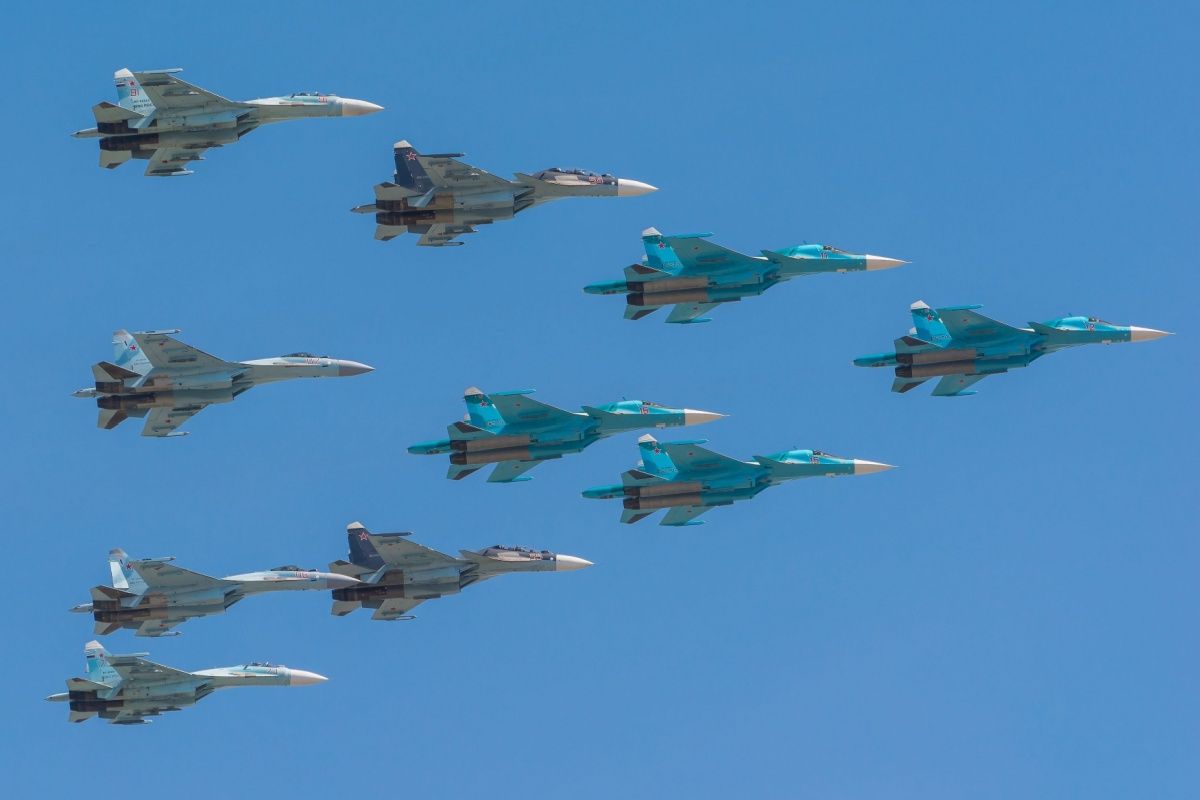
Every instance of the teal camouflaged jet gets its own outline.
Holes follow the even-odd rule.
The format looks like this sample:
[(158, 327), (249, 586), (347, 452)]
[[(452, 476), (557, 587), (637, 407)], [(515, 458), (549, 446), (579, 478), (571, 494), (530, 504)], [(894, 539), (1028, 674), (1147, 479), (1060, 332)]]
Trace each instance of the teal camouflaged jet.
[(317, 92), (299, 92), (288, 95), (243, 101), (232, 101), (175, 77), (180, 69), (153, 70), (136, 72), (121, 68), (113, 74), (119, 103), (101, 102), (92, 108), (98, 126), (74, 132), (75, 138), (99, 138), (101, 168), (113, 169), (132, 159), (148, 160), (145, 176), (181, 176), (193, 174), (187, 165), (202, 160), (205, 150), (238, 142), (243, 136), (261, 125), (303, 118), (359, 116), (381, 111), (382, 107), (373, 103)]
[(219, 615), (247, 596), (269, 592), (300, 590), (337, 590), (358, 583), (353, 577), (289, 565), (266, 570), (217, 578), (174, 566), (172, 557), (145, 559), (130, 559), (120, 548), (110, 551), (109, 562), (112, 586), (96, 585), (91, 591), (92, 601), (72, 607), (72, 612), (93, 614), (96, 635), (106, 635), (123, 628), (134, 630), (137, 636), (159, 637), (179, 634), (171, 628), (195, 617)]
[(495, 545), (478, 551), (460, 550), (461, 559), (408, 540), (409, 532), (372, 534), (358, 521), (347, 526), (348, 560), (333, 561), (329, 566), (330, 572), (354, 578), (353, 584), (333, 591), (332, 615), (342, 617), (362, 607), (375, 610), (371, 619), (390, 621), (412, 619), (411, 611), (422, 602), (458, 593), (468, 586), (501, 575), (523, 572), (555, 572), (572, 571), (592, 566), (592, 562), (573, 556), (515, 546)]
[(534, 400), (528, 396), (534, 390), (518, 390), (487, 394), (474, 386), (463, 392), (468, 413), (464, 420), (447, 426), (449, 438), (418, 443), (408, 447), (409, 453), (421, 455), (450, 454), (449, 479), (459, 480), (489, 464), (497, 464), (489, 477), (488, 482), (508, 483), (529, 480), (525, 473), (544, 461), (580, 452), (597, 441), (617, 433), (649, 428), (661, 428), (701, 424), (721, 418), (722, 414), (683, 408), (671, 408), (647, 401), (624, 400), (597, 406), (584, 406), (581, 412), (571, 412)]
[(316, 673), (263, 662), (256, 662), (191, 672), (176, 669), (144, 659), (147, 653), (117, 655), (108, 653), (98, 641), (85, 644), (86, 677), (66, 680), (68, 691), (47, 696), (48, 701), (69, 703), (69, 722), (78, 723), (98, 716), (114, 724), (143, 724), (152, 721), (146, 718), (192, 705), (218, 689), (247, 686), (293, 686), (323, 683), (328, 679)]
[(374, 368), (362, 363), (301, 352), (244, 362), (225, 361), (173, 338), (179, 329), (131, 333), (120, 328), (112, 334), (113, 362), (103, 361), (92, 366), (94, 385), (73, 392), (74, 397), (95, 399), (99, 409), (97, 427), (111, 430), (129, 417), (146, 418), (141, 435), (153, 437), (170, 437), (186, 435), (179, 427), (209, 405), (231, 402), (253, 386), (301, 378), (346, 377), (372, 372)]
[(675, 305), (665, 321), (669, 323), (697, 323), (711, 321), (704, 315), (719, 305), (759, 295), (776, 285), (793, 278), (822, 274), (880, 270), (902, 266), (906, 261), (867, 254), (859, 255), (821, 244), (804, 244), (773, 251), (763, 249), (760, 256), (750, 256), (703, 240), (713, 234), (703, 233), (664, 236), (653, 227), (642, 233), (645, 256), (642, 263), (626, 267), (624, 280), (595, 283), (583, 288), (586, 293), (601, 295), (626, 294), (625, 319), (640, 319), (667, 305)]
[(682, 526), (704, 524), (697, 517), (716, 507), (751, 499), (767, 488), (783, 482), (802, 478), (862, 475), (893, 469), (891, 464), (834, 456), (815, 450), (789, 450), (741, 461), (701, 447), (705, 440), (662, 442), (647, 434), (639, 439), (640, 462), (636, 468), (623, 473), (621, 484), (596, 487), (585, 490), (582, 496), (593, 499), (623, 498), (622, 523), (636, 523), (660, 509), (669, 509), (659, 525)]
[(910, 306), (914, 326), (908, 334), (894, 341), (895, 352), (856, 357), (853, 364), (864, 367), (895, 367), (895, 377), (891, 391), (901, 393), (909, 391), (932, 377), (942, 377), (931, 394), (935, 396), (965, 396), (977, 393), (970, 387), (987, 376), (1027, 366), (1042, 356), (1067, 348), (1090, 344), (1148, 341), (1171, 335), (1161, 330), (1110, 323), (1096, 317), (1068, 316), (1041, 323), (1031, 321), (1028, 328), (1014, 327), (977, 313), (978, 305), (955, 306), (933, 309), (921, 300)]

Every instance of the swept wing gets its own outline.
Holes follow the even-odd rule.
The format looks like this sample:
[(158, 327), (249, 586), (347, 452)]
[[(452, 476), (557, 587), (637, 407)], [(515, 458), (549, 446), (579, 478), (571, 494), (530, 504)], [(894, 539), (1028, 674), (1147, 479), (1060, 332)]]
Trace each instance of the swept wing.
[(204, 107), (212, 111), (243, 109), (254, 108), (249, 104), (232, 101), (175, 77), (172, 72), (164, 71), (133, 72), (135, 78), (155, 107), (157, 112), (189, 111)]
[(741, 269), (759, 268), (763, 266), (763, 261), (711, 242), (704, 238), (663, 236), (663, 240), (673, 249), (681, 265), (680, 275), (697, 275)]
[(129, 561), (129, 567), (141, 576), (150, 591), (172, 591), (216, 588), (226, 586), (229, 582), (178, 567), (166, 562), (158, 561), (135, 561)]
[(223, 360), (182, 342), (165, 333), (153, 332), (138, 332), (131, 335), (154, 368), (184, 371), (215, 371), (240, 366)]
[(414, 150), (417, 159), (437, 189), (480, 191), (492, 191), (503, 190), (512, 191), (521, 187), (484, 170), (446, 156), (416, 154)]
[(937, 309), (937, 313), (953, 339), (958, 340), (986, 337), (1021, 335), (1026, 332), (968, 309)]
[(403, 535), (395, 534), (368, 534), (370, 542), (389, 568), (410, 569), (456, 565), (459, 561), (453, 557), (412, 541)]

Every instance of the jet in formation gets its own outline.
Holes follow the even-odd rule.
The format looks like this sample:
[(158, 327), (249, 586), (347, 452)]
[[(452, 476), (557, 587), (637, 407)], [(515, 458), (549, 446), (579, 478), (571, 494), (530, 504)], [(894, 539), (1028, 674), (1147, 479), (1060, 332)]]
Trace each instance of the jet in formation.
[(579, 452), (600, 439), (625, 431), (701, 424), (721, 418), (722, 414), (683, 408), (671, 408), (647, 401), (625, 400), (597, 406), (583, 406), (582, 412), (570, 412), (529, 398), (532, 389), (487, 394), (474, 386), (463, 392), (468, 412), (464, 420), (447, 426), (449, 438), (415, 444), (408, 448), (409, 453), (423, 455), (451, 454), (447, 478), (459, 480), (489, 464), (497, 464), (487, 481), (507, 483), (530, 479), (524, 474), (543, 461)]
[(1064, 348), (1088, 344), (1148, 341), (1170, 335), (1166, 332), (1150, 328), (1118, 325), (1095, 317), (1069, 316), (1040, 323), (1031, 321), (1028, 328), (1014, 327), (977, 313), (978, 305), (955, 306), (933, 309), (921, 300), (910, 306), (914, 326), (908, 334), (894, 341), (895, 352), (867, 355), (854, 360), (855, 365), (865, 367), (895, 367), (895, 377), (891, 391), (904, 393), (933, 377), (941, 378), (931, 394), (935, 396), (965, 396), (977, 393), (969, 387), (988, 376), (1027, 366), (1040, 357)]
[(656, 187), (643, 182), (579, 169), (552, 168), (531, 174), (515, 173), (515, 180), (504, 179), (458, 160), (462, 153), (421, 155), (407, 140), (394, 144), (395, 172), (394, 181), (375, 185), (375, 202), (352, 208), (355, 213), (374, 213), (377, 223), (375, 239), (386, 241), (408, 232), (420, 234), (417, 245), (428, 246), (462, 245), (455, 237), (476, 232), (475, 226), (510, 219), (523, 210), (547, 202), (569, 197), (608, 197), (634, 196), (656, 191)]
[(82, 722), (98, 716), (114, 724), (142, 724), (152, 721), (146, 718), (192, 705), (218, 689), (245, 686), (292, 686), (316, 684), (328, 680), (323, 676), (312, 672), (261, 662), (189, 672), (162, 665), (145, 659), (146, 653), (118, 655), (108, 653), (98, 641), (85, 644), (86, 676), (66, 679), (68, 692), (49, 695), (45, 700), (69, 703), (69, 722)]
[(704, 240), (712, 233), (702, 233), (666, 236), (650, 227), (641, 234), (646, 255), (642, 263), (626, 267), (624, 280), (595, 283), (585, 287), (584, 292), (601, 295), (626, 294), (625, 319), (640, 319), (667, 305), (675, 305), (665, 322), (672, 323), (697, 323), (710, 321), (705, 315), (718, 305), (762, 294), (773, 286), (792, 278), (820, 274), (889, 269), (905, 264), (902, 260), (866, 254), (856, 255), (822, 244), (804, 244), (773, 251), (762, 250), (760, 256), (746, 255)]
[(147, 418), (141, 435), (160, 437), (187, 435), (176, 429), (210, 404), (229, 402), (255, 385), (299, 378), (342, 377), (372, 372), (372, 367), (357, 362), (298, 352), (278, 357), (242, 362), (224, 361), (171, 337), (180, 331), (176, 330), (141, 332), (115, 331), (112, 339), (114, 362), (102, 361), (92, 367), (96, 385), (73, 392), (76, 397), (95, 398), (99, 408), (98, 427), (111, 430), (129, 417)]
[(352, 585), (334, 590), (332, 612), (336, 616), (344, 616), (362, 607), (374, 609), (373, 620), (392, 620), (411, 619), (411, 610), (424, 601), (458, 593), (468, 585), (500, 575), (521, 572), (551, 572), (576, 570), (591, 566), (592, 562), (577, 557), (515, 547), (497, 545), (478, 551), (460, 550), (462, 558), (447, 555), (407, 539), (409, 533), (372, 534), (358, 521), (347, 526), (349, 561), (340, 560), (329, 564), (330, 571), (356, 579)]
[(788, 450), (765, 456), (755, 456), (752, 461), (740, 461), (701, 447), (705, 440), (660, 443), (647, 433), (638, 440), (641, 458), (638, 467), (622, 474), (622, 484), (589, 488), (582, 493), (584, 497), (596, 499), (623, 498), (622, 523), (635, 523), (661, 509), (669, 509), (659, 525), (680, 526), (703, 524), (697, 517), (716, 507), (751, 499), (770, 486), (798, 478), (868, 474), (893, 469), (892, 465), (871, 461), (833, 456), (816, 450)]
[(343, 574), (325, 573), (293, 566), (281, 566), (268, 570), (215, 578), (168, 564), (174, 558), (130, 559), (123, 550), (113, 549), (109, 555), (112, 586), (98, 585), (91, 590), (92, 602), (72, 607), (72, 612), (91, 613), (96, 621), (95, 634), (104, 636), (122, 628), (135, 630), (137, 636), (155, 637), (180, 633), (171, 629), (192, 618), (222, 614), (232, 605), (249, 595), (267, 592), (294, 590), (339, 590), (357, 583), (355, 578)]
[(179, 176), (193, 174), (188, 165), (201, 160), (206, 149), (236, 143), (247, 133), (264, 124), (313, 117), (361, 116), (382, 110), (381, 106), (369, 102), (316, 92), (301, 92), (283, 96), (241, 101), (232, 101), (175, 77), (180, 69), (155, 70), (135, 72), (122, 68), (114, 73), (119, 103), (100, 102), (92, 108), (98, 126), (74, 132), (76, 138), (99, 138), (101, 167), (113, 169), (134, 158), (149, 160), (145, 174), (149, 176)]

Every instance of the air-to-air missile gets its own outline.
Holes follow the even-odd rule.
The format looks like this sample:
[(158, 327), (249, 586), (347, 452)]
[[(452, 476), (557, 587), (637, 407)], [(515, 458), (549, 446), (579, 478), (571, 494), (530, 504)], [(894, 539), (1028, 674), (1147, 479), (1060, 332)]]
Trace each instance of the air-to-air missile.
[(109, 654), (96, 640), (85, 644), (86, 677), (66, 680), (68, 692), (49, 695), (45, 700), (69, 703), (69, 722), (80, 722), (98, 716), (114, 724), (140, 724), (150, 722), (147, 718), (192, 705), (218, 689), (245, 686), (297, 686), (325, 682), (326, 678), (316, 673), (260, 662), (189, 672), (162, 665), (145, 659), (146, 653), (122, 655)]
[(377, 223), (375, 238), (384, 242), (405, 233), (421, 234), (417, 245), (428, 246), (462, 245), (455, 237), (476, 232), (474, 226), (509, 219), (528, 208), (555, 200), (572, 197), (616, 197), (640, 195), (656, 191), (656, 187), (640, 181), (578, 169), (551, 168), (531, 174), (515, 173), (515, 180), (507, 180), (457, 160), (461, 153), (421, 154), (405, 140), (394, 144), (395, 181), (375, 185), (375, 202), (352, 208), (355, 213), (374, 214)]
[(373, 620), (389, 620), (411, 619), (411, 610), (426, 600), (456, 594), (468, 585), (500, 575), (521, 572), (551, 572), (576, 570), (591, 566), (592, 562), (577, 557), (524, 548), (497, 545), (478, 551), (460, 550), (461, 559), (448, 555), (408, 540), (409, 533), (372, 534), (358, 521), (347, 526), (349, 561), (340, 560), (329, 564), (330, 571), (358, 579), (353, 585), (333, 590), (332, 615), (343, 616), (361, 607), (374, 609)]
[(99, 409), (98, 428), (112, 429), (129, 417), (147, 418), (141, 435), (159, 437), (187, 435), (176, 429), (210, 404), (229, 402), (255, 385), (299, 378), (344, 377), (371, 372), (373, 368), (361, 363), (300, 352), (278, 357), (242, 362), (231, 362), (220, 359), (170, 337), (179, 330), (130, 333), (119, 329), (113, 335), (114, 362), (102, 361), (91, 367), (96, 385), (73, 392), (76, 397), (95, 398)]
[(268, 570), (216, 578), (177, 567), (169, 563), (174, 558), (130, 559), (123, 550), (113, 549), (109, 555), (112, 586), (98, 585), (91, 590), (92, 602), (73, 607), (70, 611), (93, 614), (96, 635), (105, 635), (122, 628), (135, 629), (138, 636), (178, 635), (170, 629), (194, 617), (223, 614), (233, 604), (252, 594), (280, 591), (341, 589), (357, 583), (356, 579), (347, 575), (306, 570), (296, 566), (281, 566)]
[(625, 400), (597, 406), (584, 406), (582, 412), (570, 412), (529, 398), (532, 389), (486, 394), (476, 387), (470, 387), (463, 393), (468, 412), (464, 420), (448, 425), (449, 438), (414, 444), (407, 449), (412, 454), (429, 455), (450, 454), (449, 479), (460, 479), (489, 464), (497, 465), (488, 478), (489, 482), (513, 482), (530, 479), (524, 474), (541, 462), (580, 452), (595, 442), (617, 433), (648, 428), (661, 428), (700, 424), (722, 418), (722, 414), (683, 408), (672, 408), (645, 401)]
[(145, 173), (149, 176), (179, 176), (193, 174), (187, 165), (202, 160), (205, 150), (238, 142), (245, 134), (264, 124), (314, 117), (360, 116), (380, 111), (382, 107), (373, 103), (316, 92), (302, 92), (289, 95), (243, 101), (232, 101), (175, 77), (179, 69), (134, 72), (122, 68), (114, 74), (119, 103), (100, 102), (92, 108), (98, 126), (74, 132), (76, 138), (99, 138), (101, 167), (112, 169), (134, 158), (150, 160)]
[(670, 526), (684, 526), (704, 523), (696, 518), (715, 507), (751, 499), (770, 486), (800, 478), (869, 474), (894, 468), (889, 464), (834, 456), (815, 450), (788, 450), (742, 462), (701, 447), (705, 440), (660, 443), (648, 434), (639, 438), (640, 460), (638, 467), (622, 474), (622, 484), (596, 487), (585, 490), (582, 496), (594, 499), (623, 498), (622, 523), (634, 523), (661, 509), (670, 509), (659, 524)]
[(976, 394), (969, 387), (988, 376), (1027, 366), (1040, 357), (1064, 348), (1088, 344), (1147, 341), (1171, 335), (1156, 329), (1113, 324), (1095, 317), (1069, 316), (1040, 323), (1031, 321), (1028, 328), (1014, 327), (977, 313), (978, 305), (956, 306), (933, 309), (921, 300), (910, 305), (914, 326), (908, 334), (894, 341), (895, 352), (856, 357), (853, 364), (864, 367), (895, 367), (895, 377), (892, 387), (893, 392), (907, 392), (932, 377), (942, 377), (932, 393), (936, 396), (962, 396)]
[(694, 323), (710, 321), (704, 315), (720, 304), (759, 295), (777, 284), (792, 278), (819, 274), (882, 270), (897, 267), (908, 262), (896, 259), (866, 254), (858, 255), (820, 244), (804, 244), (772, 251), (762, 250), (761, 255), (749, 256), (704, 240), (711, 232), (666, 236), (650, 227), (641, 234), (646, 255), (641, 263), (626, 267), (624, 280), (595, 283), (584, 287), (585, 292), (599, 295), (626, 294), (625, 319), (640, 319), (667, 305), (675, 305), (665, 322), (672, 323)]

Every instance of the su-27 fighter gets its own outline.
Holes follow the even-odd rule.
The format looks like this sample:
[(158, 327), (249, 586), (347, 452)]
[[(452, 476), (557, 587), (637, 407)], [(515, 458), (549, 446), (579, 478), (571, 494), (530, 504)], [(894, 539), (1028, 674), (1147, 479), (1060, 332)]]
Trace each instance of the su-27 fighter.
[(375, 609), (372, 619), (392, 621), (411, 618), (411, 610), (424, 601), (458, 593), (468, 585), (500, 575), (521, 572), (551, 572), (576, 570), (593, 565), (590, 561), (572, 556), (498, 545), (478, 551), (460, 550), (462, 558), (456, 558), (408, 540), (409, 533), (372, 534), (358, 521), (347, 526), (350, 561), (338, 560), (329, 565), (330, 571), (358, 579), (353, 585), (333, 590), (332, 615), (344, 616), (361, 607)]
[(99, 408), (98, 427), (111, 430), (129, 417), (147, 418), (141, 435), (159, 437), (187, 435), (176, 429), (210, 404), (229, 402), (256, 385), (300, 378), (345, 377), (371, 372), (373, 368), (361, 363), (302, 352), (245, 362), (229, 362), (203, 352), (172, 337), (179, 329), (145, 332), (114, 331), (112, 343), (114, 362), (102, 361), (92, 367), (96, 385), (73, 392), (76, 397), (95, 398)]
[(893, 469), (889, 464), (834, 456), (815, 450), (788, 450), (742, 462), (699, 446), (704, 440), (659, 443), (648, 434), (639, 438), (640, 460), (638, 467), (622, 474), (622, 484), (589, 488), (582, 493), (584, 497), (596, 499), (623, 498), (622, 523), (635, 523), (661, 509), (669, 509), (659, 525), (680, 526), (703, 524), (697, 517), (716, 507), (751, 499), (767, 488), (794, 479), (826, 476), (861, 475)]
[(515, 173), (515, 180), (507, 180), (457, 160), (463, 153), (422, 155), (405, 140), (393, 145), (396, 169), (393, 181), (375, 185), (375, 202), (355, 207), (353, 213), (375, 214), (377, 224), (375, 239), (386, 241), (408, 232), (420, 234), (417, 245), (428, 246), (462, 245), (455, 237), (477, 231), (474, 226), (509, 219), (527, 208), (566, 197), (603, 197), (640, 195), (656, 191), (656, 187), (643, 182), (579, 169), (552, 168), (531, 174)]
[(174, 557), (130, 560), (122, 549), (113, 549), (109, 555), (112, 586), (96, 586), (91, 591), (92, 601), (72, 608), (72, 612), (91, 613), (96, 621), (95, 634), (106, 635), (122, 628), (135, 630), (137, 636), (179, 635), (172, 628), (192, 618), (222, 614), (231, 606), (249, 595), (267, 592), (295, 590), (335, 590), (348, 587), (359, 582), (352, 576), (303, 569), (296, 566), (281, 566), (268, 570), (215, 578), (171, 565)]
[(1030, 328), (1017, 328), (976, 313), (979, 305), (956, 306), (933, 309), (921, 300), (910, 306), (914, 325), (909, 334), (894, 341), (895, 352), (863, 356), (854, 360), (854, 365), (866, 367), (895, 367), (894, 392), (907, 392), (932, 377), (942, 377), (931, 394), (935, 396), (965, 396), (977, 393), (969, 387), (988, 376), (1027, 366), (1040, 357), (1064, 348), (1088, 344), (1147, 341), (1171, 335), (1156, 329), (1113, 324), (1095, 317), (1069, 316), (1041, 323), (1029, 322)]
[(665, 236), (653, 227), (641, 234), (646, 255), (642, 263), (626, 267), (624, 280), (595, 283), (585, 287), (584, 292), (601, 295), (626, 294), (625, 319), (640, 319), (667, 305), (675, 305), (665, 321), (669, 323), (695, 323), (711, 321), (703, 316), (720, 304), (760, 295), (775, 285), (793, 278), (818, 274), (881, 270), (902, 266), (906, 261), (867, 254), (858, 255), (820, 244), (804, 244), (773, 251), (763, 249), (760, 256), (749, 256), (704, 240), (711, 232)]
[(76, 138), (99, 138), (101, 167), (112, 169), (134, 158), (149, 160), (145, 174), (149, 176), (179, 176), (193, 174), (187, 165), (200, 160), (207, 149), (237, 142), (247, 133), (264, 124), (314, 117), (360, 116), (380, 111), (382, 107), (373, 103), (316, 92), (300, 92), (289, 95), (242, 101), (232, 101), (173, 76), (181, 69), (154, 70), (135, 72), (122, 68), (114, 73), (119, 103), (100, 102), (92, 108), (98, 126), (74, 132)]
[(583, 406), (582, 412), (570, 412), (527, 397), (534, 390), (519, 390), (487, 394), (473, 386), (463, 392), (468, 412), (464, 420), (447, 426), (449, 438), (415, 444), (408, 448), (409, 453), (423, 455), (451, 454), (447, 478), (459, 480), (489, 464), (497, 464), (487, 481), (505, 483), (529, 480), (525, 473), (544, 461), (580, 452), (600, 439), (625, 431), (701, 424), (721, 418), (722, 414), (683, 408), (671, 408), (641, 400), (624, 400), (597, 406)]
[(298, 686), (325, 682), (328, 678), (312, 672), (261, 662), (189, 672), (158, 664), (144, 658), (147, 653), (121, 655), (109, 654), (97, 640), (85, 644), (86, 677), (66, 680), (68, 692), (49, 695), (45, 700), (69, 703), (69, 721), (77, 723), (98, 716), (114, 724), (141, 724), (151, 722), (146, 718), (192, 705), (218, 689), (245, 686)]

